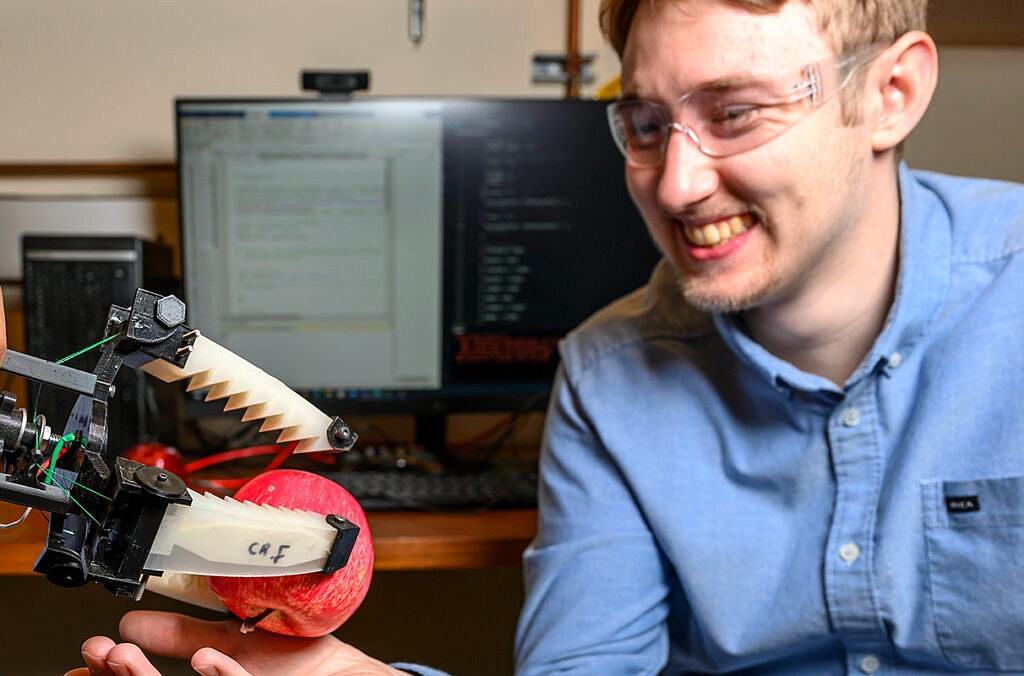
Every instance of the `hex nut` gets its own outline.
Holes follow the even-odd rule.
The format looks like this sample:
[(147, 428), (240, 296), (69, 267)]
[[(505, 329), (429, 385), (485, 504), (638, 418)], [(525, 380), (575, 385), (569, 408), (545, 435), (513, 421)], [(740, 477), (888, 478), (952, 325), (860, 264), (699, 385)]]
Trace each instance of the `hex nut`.
[(173, 328), (185, 322), (185, 314), (186, 308), (184, 302), (173, 295), (169, 295), (161, 298), (156, 302), (155, 311), (155, 316), (157, 320), (167, 328)]

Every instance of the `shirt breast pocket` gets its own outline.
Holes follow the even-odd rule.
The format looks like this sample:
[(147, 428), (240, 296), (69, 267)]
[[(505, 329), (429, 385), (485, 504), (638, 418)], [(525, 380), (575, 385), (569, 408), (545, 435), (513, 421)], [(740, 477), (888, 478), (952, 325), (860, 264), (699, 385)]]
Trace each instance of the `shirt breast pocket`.
[(946, 658), (958, 667), (1010, 671), (1024, 670), (1024, 477), (1003, 477), (966, 481), (928, 481), (923, 486), (924, 511), (930, 591), (938, 642)]

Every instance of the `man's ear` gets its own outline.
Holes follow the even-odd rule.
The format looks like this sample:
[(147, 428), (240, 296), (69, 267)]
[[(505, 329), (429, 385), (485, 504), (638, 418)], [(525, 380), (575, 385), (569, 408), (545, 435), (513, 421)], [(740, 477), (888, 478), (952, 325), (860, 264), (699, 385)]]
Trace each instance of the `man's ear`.
[(923, 116), (931, 100), (936, 85), (938, 69), (937, 49), (933, 40), (927, 33), (915, 30), (903, 35), (880, 56), (869, 80), (869, 84), (878, 95), (879, 108), (875, 112), (872, 138), (874, 151), (882, 152), (895, 147), (907, 137)]

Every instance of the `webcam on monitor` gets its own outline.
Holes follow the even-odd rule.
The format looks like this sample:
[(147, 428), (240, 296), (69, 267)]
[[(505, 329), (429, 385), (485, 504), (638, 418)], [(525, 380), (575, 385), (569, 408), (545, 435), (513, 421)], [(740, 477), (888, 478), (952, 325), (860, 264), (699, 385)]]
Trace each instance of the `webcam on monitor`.
[(369, 72), (364, 70), (356, 71), (334, 71), (302, 70), (301, 75), (301, 86), (304, 91), (315, 91), (323, 95), (348, 95), (354, 92), (369, 89)]

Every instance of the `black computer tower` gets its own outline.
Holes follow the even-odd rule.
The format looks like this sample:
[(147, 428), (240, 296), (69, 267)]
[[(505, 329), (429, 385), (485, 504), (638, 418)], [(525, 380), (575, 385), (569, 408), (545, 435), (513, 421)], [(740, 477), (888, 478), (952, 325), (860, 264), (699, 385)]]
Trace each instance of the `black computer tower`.
[[(110, 304), (130, 306), (137, 288), (145, 288), (158, 293), (176, 293), (171, 249), (133, 236), (82, 236), (24, 235), (22, 241), (26, 353), (55, 362), (102, 339)], [(115, 394), (108, 403), (108, 448), (118, 453), (148, 438), (147, 386), (144, 374), (123, 366), (115, 381)], [(33, 408), (46, 416), (47, 422), (56, 432), (62, 430), (78, 395), (52, 386), (35, 387), (30, 390)], [(99, 352), (98, 348), (66, 362), (69, 366), (91, 372), (97, 363)]]

